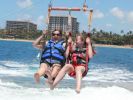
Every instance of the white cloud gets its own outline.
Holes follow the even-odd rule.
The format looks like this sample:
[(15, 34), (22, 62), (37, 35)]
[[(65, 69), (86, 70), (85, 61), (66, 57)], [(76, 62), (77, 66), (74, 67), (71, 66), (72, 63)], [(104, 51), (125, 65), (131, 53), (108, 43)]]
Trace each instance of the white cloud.
[(112, 24), (106, 24), (106, 27), (112, 27)]
[(19, 21), (29, 21), (34, 23), (37, 24), (38, 27), (40, 28), (44, 28), (45, 26), (45, 20), (44, 16), (40, 15), (42, 16), (40, 16), (35, 20), (33, 20), (33, 17), (31, 15), (27, 14), (23, 15), (24, 16), (20, 15), (19, 15), (17, 19)]
[(32, 21), (32, 16), (28, 14), (26, 14), (22, 16), (20, 15), (18, 19), (17, 17), (17, 20), (22, 21)]
[(133, 23), (133, 11), (132, 11), (128, 13), (127, 18), (129, 22)]
[(94, 11), (93, 19), (94, 18), (99, 19), (104, 17), (104, 14), (99, 10), (98, 10)]
[(120, 19), (123, 19), (124, 17), (124, 11), (123, 11), (119, 8), (117, 7), (113, 7), (115, 8), (112, 8), (110, 12), (111, 12), (112, 15)]
[(33, 4), (31, 0), (18, 0), (17, 3), (18, 6), (22, 8), (24, 8), (32, 6), (32, 4)]
[(45, 24), (45, 20), (44, 15), (43, 17), (42, 15), (38, 17), (36, 22), (38, 26), (41, 26)]

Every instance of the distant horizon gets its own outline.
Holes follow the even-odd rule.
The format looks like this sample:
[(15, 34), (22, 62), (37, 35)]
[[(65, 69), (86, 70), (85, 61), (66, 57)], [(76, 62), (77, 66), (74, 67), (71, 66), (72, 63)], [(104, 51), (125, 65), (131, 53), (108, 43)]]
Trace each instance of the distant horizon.
[[(105, 0), (99, 1), (101, 0), (86, 0), (87, 2), (88, 8), (91, 9), (91, 7), (94, 11), (91, 30), (92, 29), (95, 28), (98, 30), (102, 30), (101, 29), (108, 32), (113, 31), (111, 32), (120, 34), (122, 29), (126, 34), (129, 31), (133, 31), (133, 5), (132, 7), (133, 1), (129, 0), (121, 0), (123, 1), (113, 0), (109, 1)], [(6, 26), (6, 22), (7, 20), (16, 21), (16, 20), (23, 21), (28, 20), (38, 25), (38, 30), (42, 30), (47, 27), (46, 26), (45, 21), (46, 21), (48, 5), (50, 1), (50, 0), (7, 0), (1, 0), (0, 7), (0, 14), (1, 12), (0, 21), (0, 29), (5, 28)], [(53, 0), (53, 6), (56, 7), (79, 7), (81, 8), (83, 6), (84, 0), (62, 0), (64, 1), (57, 0)], [(79, 27), (81, 28), (78, 30), (82, 31), (83, 30), (88, 31), (88, 14), (84, 13), (74, 12), (72, 12), (72, 16), (76, 17), (78, 22), (80, 23)], [(52, 12), (52, 15), (68, 15), (68, 12)]]

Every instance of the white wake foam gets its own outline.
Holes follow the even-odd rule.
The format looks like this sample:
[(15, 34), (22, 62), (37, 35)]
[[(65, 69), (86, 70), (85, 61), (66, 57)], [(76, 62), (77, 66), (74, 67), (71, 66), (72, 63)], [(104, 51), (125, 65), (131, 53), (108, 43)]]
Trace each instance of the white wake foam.
[[(83, 87), (80, 94), (76, 94), (74, 90), (75, 89), (67, 88), (57, 88), (53, 91), (51, 91), (47, 88), (43, 87), (39, 88), (33, 88), (20, 86), (17, 84), (12, 82), (8, 82), (8, 80), (4, 81), (4, 82), (0, 80), (0, 92), (1, 90), (0, 96), (0, 100), (45, 100), (43, 99), (50, 100), (56, 99), (59, 100), (84, 100), (82, 99), (91, 100), (133, 100), (133, 92), (117, 86), (99, 87), (94, 87), (96, 86), (90, 87), (86, 86), (84, 89)], [(88, 80), (86, 81), (91, 82), (93, 81), (98, 82), (117, 81), (117, 82), (122, 80), (126, 82), (127, 80), (131, 80), (129, 78), (133, 77), (133, 73), (130, 72), (126, 70), (122, 70), (115, 68), (101, 68), (97, 69), (91, 69), (88, 73), (87, 77), (86, 77), (82, 80)], [(30, 69), (28, 64), (21, 64), (17, 62), (5, 62), (1, 63), (3, 64), (8, 67), (1, 66), (0, 67), (0, 75), (2, 75), (4, 76), (8, 74), (8, 75), (13, 76), (23, 76), (23, 75), (27, 76), (34, 73), (35, 72), (31, 71), (33, 69)], [(34, 64), (29, 66), (33, 67), (34, 65), (34, 67), (38, 65)], [(70, 78), (68, 75), (66, 78)], [(15, 66), (17, 68), (12, 68)], [(9, 67), (7, 66), (11, 67), (11, 68), (7, 68)], [(69, 81), (68, 79), (67, 81)], [(30, 81), (29, 83), (31, 83)], [(66, 83), (65, 85), (67, 85)]]
[(0, 84), (1, 88), (4, 87), (12, 87), (17, 88), (20, 87), (18, 88), (22, 87), (18, 85), (13, 82), (2, 82), (2, 80), (0, 80)]
[(28, 64), (22, 63), (11, 61), (1, 61), (0, 64), (0, 74), (14, 76), (25, 76), (30, 75), (34, 73), (34, 70), (32, 70), (32, 66), (34, 68), (38, 67), (38, 64), (30, 64), (32, 65)]
[[(113, 67), (107, 67), (108, 65), (105, 66), (104, 64), (104, 66), (100, 65), (101, 67), (93, 69), (93, 68), (92, 69), (88, 71), (87, 77), (84, 78), (84, 80), (92, 81), (105, 82), (133, 82), (133, 73), (125, 69), (120, 69)], [(93, 67), (94, 65), (91, 66)], [(113, 64), (112, 66), (114, 66)]]
[(80, 94), (76, 94), (76, 92), (72, 89), (67, 88), (61, 89), (56, 89), (52, 91), (48, 89), (44, 88), (45, 89), (31, 88), (23, 88), (17, 89), (2, 87), (0, 85), (0, 89), (2, 92), (0, 94), (0, 100), (45, 100), (43, 99), (50, 100), (54, 100), (52, 99), (59, 100), (84, 100), (82, 99), (91, 100), (133, 100), (133, 92), (131, 92), (123, 88), (117, 87), (116, 86), (104, 88), (100, 87), (89, 87), (83, 88)]

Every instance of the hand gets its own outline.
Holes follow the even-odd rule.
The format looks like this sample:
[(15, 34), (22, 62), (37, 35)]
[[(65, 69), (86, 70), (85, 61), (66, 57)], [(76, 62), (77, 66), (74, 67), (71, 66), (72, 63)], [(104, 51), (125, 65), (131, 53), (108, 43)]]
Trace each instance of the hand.
[(49, 32), (47, 30), (43, 30), (42, 36), (43, 35), (45, 35)]
[(91, 44), (91, 40), (88, 36), (86, 39), (86, 43), (89, 44)]
[(69, 32), (67, 32), (65, 33), (66, 37), (72, 36), (71, 35), (71, 33)]
[(70, 36), (67, 42), (69, 43), (67, 44), (72, 43), (72, 38)]

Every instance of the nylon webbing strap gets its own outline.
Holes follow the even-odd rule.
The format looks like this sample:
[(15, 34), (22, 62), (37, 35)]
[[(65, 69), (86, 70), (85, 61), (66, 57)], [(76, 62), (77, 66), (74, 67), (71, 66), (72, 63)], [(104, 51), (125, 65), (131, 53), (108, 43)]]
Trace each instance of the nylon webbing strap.
[(88, 63), (89, 59), (88, 48), (88, 44), (86, 42), (86, 66), (85, 67), (88, 72)]

